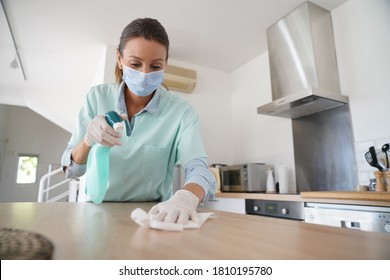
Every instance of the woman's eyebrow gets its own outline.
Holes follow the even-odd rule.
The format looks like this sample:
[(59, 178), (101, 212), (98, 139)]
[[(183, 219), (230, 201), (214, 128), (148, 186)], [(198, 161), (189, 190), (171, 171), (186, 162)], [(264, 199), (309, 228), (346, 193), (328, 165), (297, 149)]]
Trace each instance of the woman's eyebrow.
[[(127, 58), (131, 58), (143, 61), (144, 60), (136, 56), (132, 55), (131, 55)], [(165, 62), (165, 60), (161, 58), (159, 58), (157, 59), (151, 61), (154, 62), (160, 61)]]

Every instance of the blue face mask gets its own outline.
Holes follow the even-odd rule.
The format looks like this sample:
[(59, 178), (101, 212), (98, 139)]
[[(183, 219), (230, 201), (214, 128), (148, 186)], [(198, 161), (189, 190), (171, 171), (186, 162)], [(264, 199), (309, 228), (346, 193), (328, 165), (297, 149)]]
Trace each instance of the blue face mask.
[(163, 82), (164, 74), (164, 69), (162, 70), (148, 73), (144, 73), (140, 71), (135, 70), (123, 64), (123, 74), (122, 78), (125, 82), (127, 86), (131, 91), (133, 93), (138, 96), (147, 96), (154, 92), (161, 84)]

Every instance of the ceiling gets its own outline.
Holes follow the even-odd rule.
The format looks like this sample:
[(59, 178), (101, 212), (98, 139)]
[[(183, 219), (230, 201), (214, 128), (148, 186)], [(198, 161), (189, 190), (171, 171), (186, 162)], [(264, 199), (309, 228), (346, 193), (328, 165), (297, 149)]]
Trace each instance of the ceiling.
[[(121, 31), (133, 19), (141, 17), (156, 17), (165, 27), (171, 40), (170, 59), (214, 69), (230, 73), (266, 51), (266, 41), (265, 30), (271, 25), (303, 2), (302, 0), (185, 0), (145, 0), (141, 1), (123, 0), (1, 0), (8, 16), (27, 78), (25, 81), (20, 69), (11, 69), (9, 65), (16, 55), (2, 8), (0, 12), (0, 95), (5, 93), (33, 91), (38, 92), (52, 92), (59, 88), (72, 84), (74, 89), (78, 86), (89, 86), (94, 75), (105, 46), (117, 46)], [(348, 0), (313, 0), (313, 2), (329, 10), (335, 9)]]

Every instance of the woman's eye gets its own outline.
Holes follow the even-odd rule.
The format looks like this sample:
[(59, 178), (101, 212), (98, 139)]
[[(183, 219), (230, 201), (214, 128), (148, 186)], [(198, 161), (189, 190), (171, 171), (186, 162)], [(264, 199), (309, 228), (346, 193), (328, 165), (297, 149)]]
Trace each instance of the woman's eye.
[(156, 71), (161, 69), (161, 66), (157, 65), (159, 66), (156, 65), (155, 66), (151, 66), (152, 69)]
[(136, 63), (132, 63), (131, 65), (133, 68), (137, 68), (140, 67), (140, 64)]

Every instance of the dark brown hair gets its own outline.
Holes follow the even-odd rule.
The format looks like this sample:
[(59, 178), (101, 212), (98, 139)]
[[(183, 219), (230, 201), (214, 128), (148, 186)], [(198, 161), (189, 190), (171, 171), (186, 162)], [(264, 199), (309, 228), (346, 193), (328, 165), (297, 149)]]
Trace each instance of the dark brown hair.
[[(165, 29), (158, 20), (150, 18), (138, 18), (126, 26), (122, 32), (119, 44), (117, 49), (122, 57), (123, 53), (123, 49), (128, 41), (135, 38), (142, 37), (148, 40), (154, 40), (164, 45), (167, 51), (166, 59), (168, 59), (169, 47), (169, 39)], [(122, 80), (122, 76), (123, 74), (122, 69), (120, 69), (117, 61), (115, 68), (115, 81), (119, 84)]]

